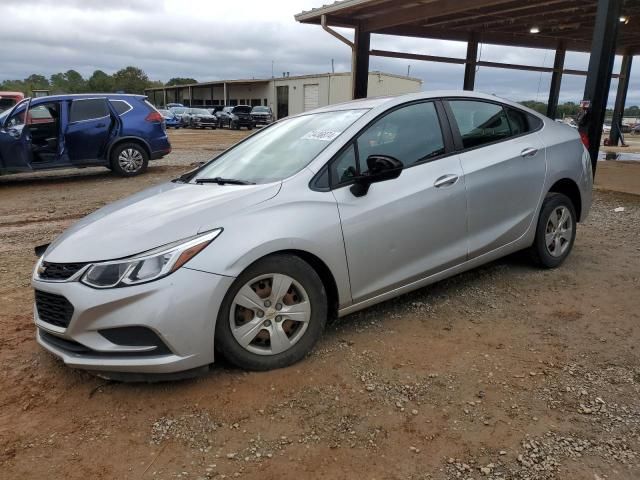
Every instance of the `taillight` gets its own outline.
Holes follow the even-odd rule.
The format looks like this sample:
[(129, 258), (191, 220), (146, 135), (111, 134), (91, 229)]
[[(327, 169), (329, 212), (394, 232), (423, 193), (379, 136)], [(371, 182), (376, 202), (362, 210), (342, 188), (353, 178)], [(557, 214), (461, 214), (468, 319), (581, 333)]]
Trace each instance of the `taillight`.
[(152, 111), (146, 116), (145, 121), (152, 122), (163, 122), (164, 118), (163, 117), (160, 113), (156, 111)]

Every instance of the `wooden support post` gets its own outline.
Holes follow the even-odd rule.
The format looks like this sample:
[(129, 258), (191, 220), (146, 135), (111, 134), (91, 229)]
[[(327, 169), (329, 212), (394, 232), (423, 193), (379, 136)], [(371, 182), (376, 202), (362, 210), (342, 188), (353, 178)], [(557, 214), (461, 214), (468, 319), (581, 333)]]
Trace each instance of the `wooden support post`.
[(566, 53), (566, 51), (562, 43), (558, 45), (555, 53), (554, 68), (552, 75), (548, 101), (547, 108), (547, 116), (552, 119), (556, 117), (563, 72)]

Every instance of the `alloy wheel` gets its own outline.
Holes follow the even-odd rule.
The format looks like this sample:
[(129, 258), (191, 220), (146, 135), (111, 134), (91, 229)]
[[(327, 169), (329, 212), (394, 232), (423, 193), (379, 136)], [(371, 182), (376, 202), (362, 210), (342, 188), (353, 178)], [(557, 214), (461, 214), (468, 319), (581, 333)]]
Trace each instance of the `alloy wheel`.
[(127, 148), (121, 151), (118, 157), (118, 162), (120, 166), (125, 172), (130, 173), (134, 173), (141, 169), (143, 165), (144, 161), (143, 156), (139, 150), (132, 148)]
[(249, 352), (261, 355), (276, 355), (287, 351), (301, 339), (308, 327), (311, 316), (311, 305), (307, 293), (300, 283), (285, 274), (266, 274), (255, 278), (246, 283), (237, 293), (232, 303), (229, 317), (231, 332), (238, 343)]
[(570, 245), (573, 232), (573, 223), (571, 215), (567, 207), (561, 205), (553, 209), (547, 221), (545, 232), (545, 243), (547, 250), (552, 257), (560, 257), (566, 252)]

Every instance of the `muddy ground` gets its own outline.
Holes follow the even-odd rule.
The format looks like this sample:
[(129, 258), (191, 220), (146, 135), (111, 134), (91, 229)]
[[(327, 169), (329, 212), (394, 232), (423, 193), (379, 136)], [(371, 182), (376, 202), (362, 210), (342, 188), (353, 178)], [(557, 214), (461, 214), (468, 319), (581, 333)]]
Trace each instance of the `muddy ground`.
[(640, 196), (598, 190), (590, 219), (579, 227), (574, 252), (559, 270), (545, 271), (534, 269), (521, 253), (345, 318), (332, 325), (312, 355), (294, 367), (267, 373), (245, 373), (219, 363), (208, 375), (195, 380), (150, 385), (112, 383), (67, 368), (35, 344), (29, 279), (34, 262), (33, 246), (48, 242), (75, 220), (109, 202), (181, 174), (192, 162), (206, 159), (244, 134), (219, 130), (211, 132), (172, 132), (174, 152), (139, 178), (119, 179), (102, 168), (0, 178), (0, 479), (193, 479), (216, 478), (277, 479), (309, 478), (346, 479), (640, 479), (640, 329)]

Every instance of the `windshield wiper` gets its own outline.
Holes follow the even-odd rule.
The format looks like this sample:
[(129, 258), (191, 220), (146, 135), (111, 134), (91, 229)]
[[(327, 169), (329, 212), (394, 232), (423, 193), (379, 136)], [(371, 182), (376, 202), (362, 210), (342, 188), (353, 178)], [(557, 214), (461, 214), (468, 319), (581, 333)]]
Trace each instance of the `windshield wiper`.
[(228, 184), (237, 185), (255, 185), (255, 182), (251, 182), (242, 180), (227, 178), (217, 177), (212, 178), (198, 178), (194, 181), (199, 184), (210, 183), (214, 183), (220, 185)]

